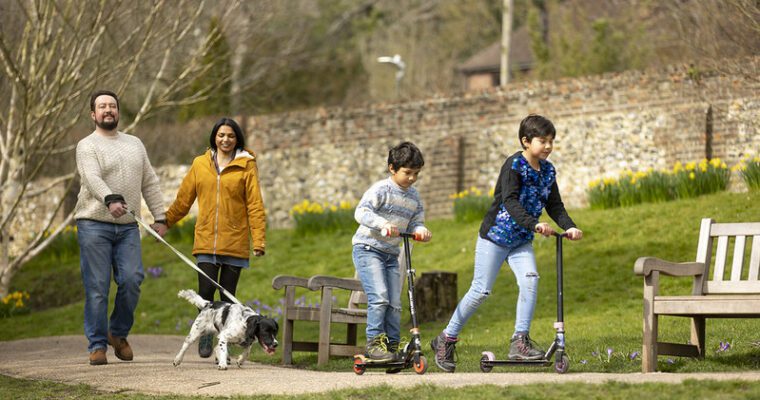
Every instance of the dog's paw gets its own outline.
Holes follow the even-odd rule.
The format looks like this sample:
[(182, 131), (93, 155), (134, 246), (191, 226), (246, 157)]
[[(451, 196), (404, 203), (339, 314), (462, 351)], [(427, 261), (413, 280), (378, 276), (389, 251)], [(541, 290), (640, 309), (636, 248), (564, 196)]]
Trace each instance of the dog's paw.
[(218, 369), (221, 370), (227, 370), (228, 366), (227, 368), (227, 365), (224, 365), (220, 364), (219, 366), (218, 364)]
[(238, 357), (237, 361), (236, 359), (236, 365), (241, 369), (243, 364), (245, 360), (241, 355), (241, 357)]
[(178, 367), (181, 363), (181, 360), (179, 360), (175, 359), (172, 364), (173, 364), (174, 367)]

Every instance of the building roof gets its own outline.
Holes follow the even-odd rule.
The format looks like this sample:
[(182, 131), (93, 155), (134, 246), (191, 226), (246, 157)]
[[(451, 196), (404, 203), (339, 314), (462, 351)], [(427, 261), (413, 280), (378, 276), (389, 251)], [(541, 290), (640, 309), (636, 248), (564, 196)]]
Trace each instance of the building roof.
[[(501, 58), (501, 41), (499, 40), (478, 52), (456, 67), (458, 70), (466, 75), (479, 72), (497, 72), (500, 70)], [(510, 55), (510, 62), (513, 69), (522, 70), (530, 69), (533, 64), (533, 56), (530, 44), (530, 38), (526, 27), (523, 26), (512, 33)]]

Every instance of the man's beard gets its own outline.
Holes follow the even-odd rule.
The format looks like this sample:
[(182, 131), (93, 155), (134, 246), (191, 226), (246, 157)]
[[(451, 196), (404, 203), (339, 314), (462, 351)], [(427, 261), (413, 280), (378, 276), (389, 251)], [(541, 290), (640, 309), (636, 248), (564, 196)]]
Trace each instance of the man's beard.
[(113, 119), (113, 121), (107, 122), (105, 121), (105, 117), (104, 115), (103, 120), (99, 121), (95, 121), (96, 126), (102, 129), (109, 131), (114, 130), (118, 125), (118, 118), (111, 116)]

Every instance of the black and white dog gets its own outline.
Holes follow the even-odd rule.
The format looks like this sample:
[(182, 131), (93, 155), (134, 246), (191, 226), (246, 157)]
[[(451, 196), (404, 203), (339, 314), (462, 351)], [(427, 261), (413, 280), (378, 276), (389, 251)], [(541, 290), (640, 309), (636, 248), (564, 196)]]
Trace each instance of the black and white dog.
[(262, 316), (249, 307), (243, 305), (218, 301), (212, 302), (205, 300), (192, 290), (180, 290), (177, 297), (183, 298), (198, 308), (200, 312), (194, 322), (189, 334), (185, 339), (182, 347), (172, 363), (175, 367), (180, 365), (188, 348), (204, 334), (218, 334), (218, 344), (215, 352), (219, 370), (227, 370), (228, 344), (237, 344), (244, 348), (243, 353), (237, 358), (236, 362), (239, 368), (249, 356), (252, 344), (257, 341), (268, 355), (273, 355), (278, 344), (276, 338), (278, 331), (278, 324), (274, 319)]

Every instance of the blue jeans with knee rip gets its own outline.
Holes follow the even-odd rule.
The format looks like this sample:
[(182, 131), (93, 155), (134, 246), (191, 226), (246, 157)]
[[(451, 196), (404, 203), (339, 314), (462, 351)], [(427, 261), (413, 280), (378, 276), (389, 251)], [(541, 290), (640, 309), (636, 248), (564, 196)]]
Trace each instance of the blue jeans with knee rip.
[(515, 275), (519, 289), (516, 310), (515, 332), (529, 332), (530, 326), (533, 316), (536, 302), (539, 276), (537, 270), (532, 242), (517, 243), (514, 247), (503, 247), (478, 236), (475, 253), (474, 274), (470, 289), (460, 301), (444, 332), (448, 337), (457, 337), (466, 323), (485, 299), (491, 294), (494, 283), (503, 264), (506, 260)]
[(389, 342), (396, 343), (400, 342), (401, 296), (401, 277), (399, 264), (397, 256), (377, 250), (367, 245), (358, 244), (353, 246), (353, 261), (358, 275), (368, 299), (368, 312), (366, 332), (367, 342), (371, 341), (374, 337), (384, 333), (388, 336)]
[[(80, 266), (85, 292), (84, 321), (84, 331), (89, 342), (88, 351), (107, 347), (107, 335), (110, 330), (112, 336), (127, 337), (134, 321), (134, 314), (140, 295), (140, 285), (144, 278), (139, 230), (137, 224), (116, 224), (83, 219), (77, 221), (77, 231), (80, 250)], [(108, 305), (110, 284), (112, 275), (117, 285), (114, 308), (108, 321)]]

